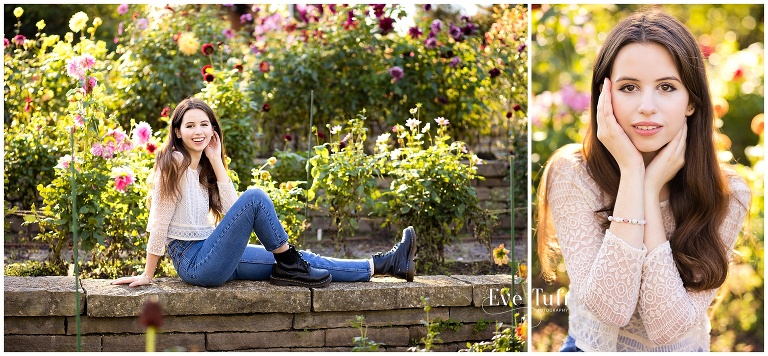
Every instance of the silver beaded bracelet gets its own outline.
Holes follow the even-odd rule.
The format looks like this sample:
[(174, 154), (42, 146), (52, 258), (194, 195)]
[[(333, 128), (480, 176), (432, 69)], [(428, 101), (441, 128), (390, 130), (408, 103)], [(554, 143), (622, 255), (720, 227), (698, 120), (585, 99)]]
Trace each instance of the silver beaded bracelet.
[(626, 223), (640, 225), (644, 225), (646, 224), (646, 220), (642, 219), (627, 219), (619, 217), (609, 216), (608, 219), (610, 221), (620, 223)]

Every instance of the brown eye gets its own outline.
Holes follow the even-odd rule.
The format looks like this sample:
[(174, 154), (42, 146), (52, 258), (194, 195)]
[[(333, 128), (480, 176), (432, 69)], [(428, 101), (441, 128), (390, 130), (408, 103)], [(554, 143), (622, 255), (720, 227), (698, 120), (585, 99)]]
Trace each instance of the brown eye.
[(636, 86), (632, 84), (626, 84), (619, 89), (620, 91), (629, 92), (633, 92), (638, 90), (637, 86)]
[(671, 92), (676, 90), (676, 88), (671, 85), (667, 84), (661, 84), (659, 87), (659, 89), (665, 92)]

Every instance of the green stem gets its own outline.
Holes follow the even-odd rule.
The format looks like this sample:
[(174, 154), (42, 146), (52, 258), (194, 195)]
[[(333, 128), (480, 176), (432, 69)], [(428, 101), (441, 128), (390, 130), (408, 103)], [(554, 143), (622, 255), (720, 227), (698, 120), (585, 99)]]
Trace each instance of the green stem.
[(81, 352), (82, 345), (81, 334), (80, 307), (80, 302), (78, 260), (78, 230), (77, 207), (75, 169), (76, 155), (74, 140), (74, 125), (70, 131), (70, 140), (72, 155), (72, 161), (70, 162), (71, 178), (72, 219), (73, 247), (74, 261), (75, 293), (76, 343), (76, 351)]
[[(515, 209), (514, 192), (515, 180), (514, 170), (515, 156), (510, 148), (514, 149), (514, 145), (512, 141), (512, 121), (514, 117), (513, 114), (508, 123), (508, 152), (510, 152), (509, 159), (509, 165), (510, 169), (509, 174), (510, 187), (509, 192), (510, 227), (511, 240), (510, 257), (510, 263), (512, 267), (512, 294), (514, 297), (515, 291), (515, 271), (516, 267), (515, 258)], [(512, 325), (515, 326), (517, 325), (516, 319), (513, 312), (512, 319)]]

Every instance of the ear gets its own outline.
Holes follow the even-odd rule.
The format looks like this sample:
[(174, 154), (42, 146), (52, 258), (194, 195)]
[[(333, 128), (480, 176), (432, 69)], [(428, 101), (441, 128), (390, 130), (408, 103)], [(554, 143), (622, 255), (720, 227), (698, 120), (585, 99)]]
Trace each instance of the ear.
[(695, 110), (695, 108), (693, 104), (689, 103), (687, 108), (686, 115), (687, 116), (689, 116), (693, 114)]
[(177, 127), (175, 130), (174, 128), (174, 131), (176, 135), (177, 138), (180, 138), (180, 131)]

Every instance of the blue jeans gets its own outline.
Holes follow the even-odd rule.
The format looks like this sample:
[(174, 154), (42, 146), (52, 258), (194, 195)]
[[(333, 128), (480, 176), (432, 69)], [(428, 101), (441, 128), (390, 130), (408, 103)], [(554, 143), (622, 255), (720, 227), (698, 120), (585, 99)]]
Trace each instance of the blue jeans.
[[(180, 278), (188, 284), (207, 287), (219, 286), (230, 280), (268, 280), (275, 260), (272, 251), (287, 243), (288, 236), (276, 215), (273, 203), (268, 195), (260, 189), (249, 189), (240, 196), (208, 238), (204, 240), (170, 240), (167, 251)], [(301, 251), (302, 257), (314, 267), (329, 270), (334, 282), (346, 282), (369, 281), (372, 273), (368, 259), (349, 260), (324, 257), (310, 252)], [(248, 245), (251, 232), (255, 233), (262, 245)]]
[(568, 334), (566, 338), (564, 341), (562, 346), (561, 347), (560, 352), (583, 352), (582, 350), (577, 347), (575, 343), (576, 341), (574, 338), (569, 335)]

